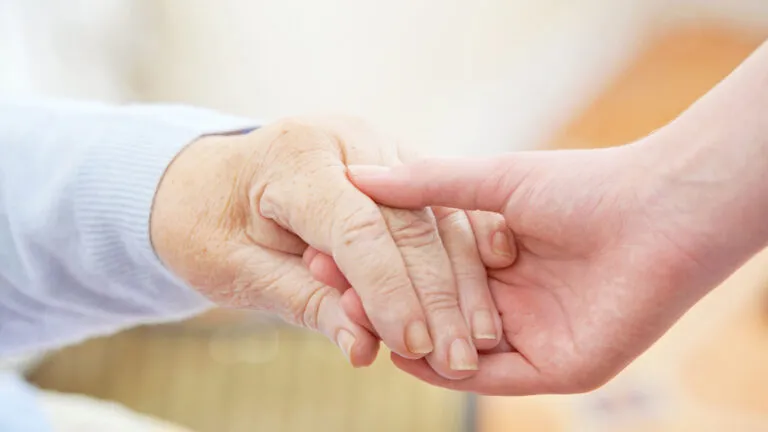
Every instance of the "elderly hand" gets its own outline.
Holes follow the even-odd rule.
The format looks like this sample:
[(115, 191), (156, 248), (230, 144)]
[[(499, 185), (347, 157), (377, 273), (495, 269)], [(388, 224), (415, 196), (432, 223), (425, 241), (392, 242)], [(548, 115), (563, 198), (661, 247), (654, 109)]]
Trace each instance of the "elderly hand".
[[(477, 367), (476, 344), (491, 349), (501, 338), (500, 320), (487, 286), (485, 271), (465, 212), (445, 210), (399, 210), (379, 206), (348, 182), (346, 164), (400, 165), (401, 161), (395, 142), (376, 134), (358, 120), (338, 119), (285, 120), (245, 135), (203, 137), (184, 150), (170, 166), (156, 194), (151, 223), (151, 239), (160, 258), (175, 273), (219, 305), (272, 311), (291, 323), (318, 330), (338, 344), (354, 365), (366, 365), (374, 360), (379, 342), (365, 329), (348, 318), (340, 305), (340, 291), (314, 280), (300, 258), (309, 246), (334, 258), (344, 276), (354, 285), (375, 331), (392, 351), (407, 359), (423, 359), (444, 379), (468, 378)], [(498, 219), (474, 215), (476, 229), (492, 230)], [(508, 250), (496, 261), (511, 262), (513, 252)]]

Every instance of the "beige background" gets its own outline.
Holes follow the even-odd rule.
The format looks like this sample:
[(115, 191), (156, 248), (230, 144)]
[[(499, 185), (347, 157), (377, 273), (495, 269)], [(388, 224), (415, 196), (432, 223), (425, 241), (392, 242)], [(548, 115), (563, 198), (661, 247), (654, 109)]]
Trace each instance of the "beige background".
[[(326, 110), (361, 115), (400, 136), (421, 152), (433, 154), (485, 154), (540, 146), (575, 147), (614, 145), (639, 136), (671, 117), (745, 56), (768, 27), (768, 3), (763, 0), (545, 0), (415, 1), (295, 0), (109, 0), (0, 0), (0, 95), (96, 98), (118, 102), (132, 100), (187, 102), (265, 119)], [(345, 431), (374, 430), (457, 431), (462, 429), (463, 395), (430, 388), (398, 373), (384, 359), (369, 371), (351, 371), (332, 347), (320, 339), (242, 317), (219, 316), (170, 328), (144, 328), (74, 347), (48, 358), (32, 377), (44, 387), (117, 401), (137, 411), (178, 422), (195, 430)], [(610, 386), (589, 396), (481, 400), (481, 430), (606, 431), (768, 430), (765, 424), (768, 349), (762, 309), (767, 260), (763, 255), (691, 313), (670, 335)], [(662, 67), (674, 59), (684, 66), (698, 65), (687, 55), (694, 46), (716, 47), (717, 56), (699, 68), (705, 78), (673, 80), (677, 94), (646, 92), (640, 104), (627, 102), (624, 91), (650, 84), (642, 77), (669, 77), (675, 70)], [(691, 25), (716, 29), (681, 44), (637, 64), (656, 37)], [(105, 417), (111, 410), (64, 410)], [(639, 394), (647, 403), (629, 402)]]

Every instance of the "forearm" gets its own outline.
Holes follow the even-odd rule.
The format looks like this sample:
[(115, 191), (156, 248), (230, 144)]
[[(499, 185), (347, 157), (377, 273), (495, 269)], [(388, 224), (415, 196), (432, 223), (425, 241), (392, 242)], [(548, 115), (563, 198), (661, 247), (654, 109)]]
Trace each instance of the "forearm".
[(142, 323), (180, 318), (205, 309), (209, 304), (202, 297), (176, 280), (158, 261), (149, 242), (149, 216), (156, 187), (166, 167), (181, 148), (204, 133), (246, 126), (242, 120), (228, 118), (205, 111), (179, 107), (116, 107), (84, 103), (27, 104), (1, 103), (0, 108), (0, 318), (0, 354), (50, 347)]
[(647, 173), (656, 173), (646, 190), (655, 197), (650, 201), (665, 209), (674, 228), (686, 233), (682, 241), (690, 256), (709, 271), (714, 281), (726, 277), (746, 260), (768, 245), (768, 43), (764, 45), (726, 79), (676, 120), (653, 136), (640, 143), (639, 147), (651, 154), (645, 159), (654, 161)]

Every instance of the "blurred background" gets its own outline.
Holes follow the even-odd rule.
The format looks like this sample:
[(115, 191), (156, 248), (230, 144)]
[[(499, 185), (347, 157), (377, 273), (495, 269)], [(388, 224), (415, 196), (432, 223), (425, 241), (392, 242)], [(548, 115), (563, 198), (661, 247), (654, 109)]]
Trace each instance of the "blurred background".
[[(268, 120), (290, 115), (333, 112), (359, 115), (396, 135), (421, 153), (436, 155), (476, 155), (523, 149), (600, 147), (628, 143), (662, 126), (724, 77), (768, 36), (768, 3), (764, 0), (487, 0), (472, 1), (244, 0), (0, 0), (0, 95), (84, 98), (112, 101), (182, 102)], [(768, 431), (768, 257), (763, 253), (693, 310), (658, 344), (609, 385), (591, 394), (565, 397), (485, 398), (431, 388), (397, 372), (388, 362), (386, 352), (370, 370), (352, 370), (333, 346), (321, 339), (252, 314), (217, 311), (184, 323), (140, 328), (31, 359), (7, 359), (7, 367), (19, 368), (43, 390), (38, 397), (62, 431), (458, 431), (681, 431)]]

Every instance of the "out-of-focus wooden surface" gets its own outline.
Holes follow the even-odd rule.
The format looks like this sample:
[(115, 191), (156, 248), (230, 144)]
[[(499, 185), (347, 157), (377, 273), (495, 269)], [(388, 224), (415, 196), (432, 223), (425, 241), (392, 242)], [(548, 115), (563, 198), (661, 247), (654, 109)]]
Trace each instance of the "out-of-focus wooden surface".
[(604, 147), (624, 144), (642, 137), (672, 120), (726, 76), (752, 52), (768, 35), (768, 31), (762, 34), (723, 27), (702, 25), (695, 27), (683, 28), (666, 33), (649, 42), (645, 50), (640, 52), (636, 60), (595, 99), (576, 115), (569, 124), (558, 133), (548, 146), (552, 148), (585, 148)]
[(140, 328), (111, 337), (93, 340), (65, 350), (49, 358), (32, 376), (32, 381), (44, 388), (76, 393), (117, 401), (137, 411), (175, 422), (200, 432), (257, 431), (273, 432), (444, 431), (461, 431), (464, 396), (424, 385), (396, 370), (390, 363), (386, 352), (381, 352), (379, 361), (370, 369), (353, 370), (337, 349), (324, 339), (308, 333), (282, 327), (240, 328), (234, 323), (233, 329), (210, 332), (211, 328), (197, 324), (179, 328)]
[[(534, 431), (542, 432), (587, 431), (591, 432), (754, 431), (768, 431), (768, 251), (759, 256), (696, 307), (648, 352), (606, 387), (589, 395), (522, 398), (480, 398), (478, 432)], [(591, 148), (618, 145), (640, 138), (671, 120), (728, 74), (762, 42), (766, 36), (713, 26), (680, 29), (660, 36), (595, 100), (550, 142), (549, 148)]]

